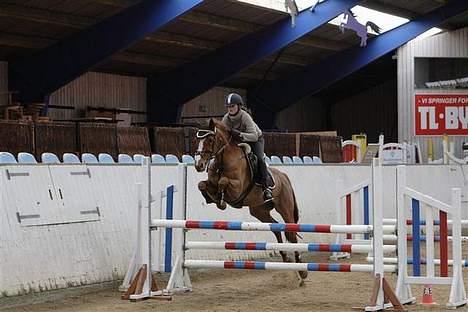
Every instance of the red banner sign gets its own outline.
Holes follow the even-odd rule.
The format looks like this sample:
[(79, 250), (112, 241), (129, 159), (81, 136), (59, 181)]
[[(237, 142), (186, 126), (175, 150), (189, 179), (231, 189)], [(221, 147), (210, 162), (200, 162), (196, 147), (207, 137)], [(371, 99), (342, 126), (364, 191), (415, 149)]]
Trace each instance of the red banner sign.
[(468, 94), (417, 94), (415, 97), (415, 134), (418, 135), (468, 135)]

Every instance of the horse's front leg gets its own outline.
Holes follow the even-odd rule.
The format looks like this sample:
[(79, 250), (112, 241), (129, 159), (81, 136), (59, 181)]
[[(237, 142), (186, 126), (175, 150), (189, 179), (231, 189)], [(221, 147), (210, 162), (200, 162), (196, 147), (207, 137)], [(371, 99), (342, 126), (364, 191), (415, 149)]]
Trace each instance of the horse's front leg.
[(223, 207), (225, 207), (221, 209), (225, 209), (226, 207), (225, 197), (230, 181), (229, 179), (225, 177), (221, 177), (218, 182), (218, 193), (220, 197), (220, 202), (219, 204)]
[(211, 183), (209, 182), (211, 181), (205, 180), (207, 181), (203, 181), (199, 182), (198, 187), (202, 195), (205, 199), (207, 204), (213, 203), (217, 203), (218, 202), (217, 197), (217, 191), (216, 186)]

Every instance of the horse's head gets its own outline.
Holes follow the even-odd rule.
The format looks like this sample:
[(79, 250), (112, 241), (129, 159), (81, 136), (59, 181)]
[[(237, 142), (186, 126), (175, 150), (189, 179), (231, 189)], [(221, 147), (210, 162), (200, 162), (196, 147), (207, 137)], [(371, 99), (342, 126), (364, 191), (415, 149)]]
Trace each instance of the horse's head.
[(198, 148), (195, 154), (195, 167), (198, 172), (204, 171), (212, 158), (216, 157), (219, 153), (225, 146), (229, 144), (229, 130), (222, 122), (212, 119), (211, 119), (207, 130), (199, 130), (196, 135), (198, 142)]

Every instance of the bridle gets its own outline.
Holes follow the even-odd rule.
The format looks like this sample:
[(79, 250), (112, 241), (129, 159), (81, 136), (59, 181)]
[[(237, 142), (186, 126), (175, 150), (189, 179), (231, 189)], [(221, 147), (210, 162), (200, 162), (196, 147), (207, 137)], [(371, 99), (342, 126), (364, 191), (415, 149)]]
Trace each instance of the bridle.
[[(199, 151), (195, 152), (195, 155), (199, 155), (202, 156), (207, 155), (208, 162), (215, 158), (223, 152), (226, 146), (230, 144), (232, 136), (230, 136), (229, 140), (225, 143), (216, 151), (211, 150)], [(214, 131), (210, 130), (201, 130), (197, 131), (196, 136), (197, 139), (204, 139), (211, 136), (215, 137), (215, 141), (213, 145), (214, 147), (216, 144), (216, 127)], [(208, 165), (207, 168), (208, 170)]]

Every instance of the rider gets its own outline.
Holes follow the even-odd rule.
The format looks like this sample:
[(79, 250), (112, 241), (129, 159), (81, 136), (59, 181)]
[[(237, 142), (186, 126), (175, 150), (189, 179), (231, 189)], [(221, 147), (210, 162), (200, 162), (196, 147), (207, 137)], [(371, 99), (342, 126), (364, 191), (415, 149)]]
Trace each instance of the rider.
[(227, 113), (223, 117), (222, 122), (229, 127), (234, 138), (238, 139), (239, 141), (248, 143), (250, 145), (253, 152), (257, 157), (259, 173), (258, 174), (259, 183), (263, 189), (264, 202), (271, 202), (273, 199), (272, 193), (267, 184), (267, 169), (264, 160), (264, 140), (262, 132), (258, 126), (253, 120), (249, 113), (242, 109), (244, 105), (242, 97), (236, 93), (230, 93), (225, 99), (225, 105), (227, 109)]

